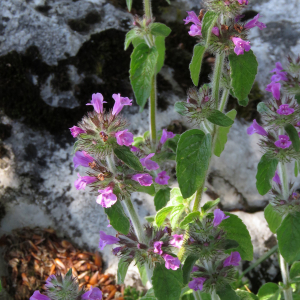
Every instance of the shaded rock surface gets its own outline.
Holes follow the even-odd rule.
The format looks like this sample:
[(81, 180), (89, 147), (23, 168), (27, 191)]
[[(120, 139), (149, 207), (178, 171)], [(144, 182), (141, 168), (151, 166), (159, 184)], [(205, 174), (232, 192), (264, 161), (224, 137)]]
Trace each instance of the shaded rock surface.
[[(112, 107), (111, 94), (116, 93), (133, 97), (128, 78), (130, 50), (123, 52), (123, 41), (133, 16), (124, 10), (124, 3), (117, 1), (42, 1), (38, 0), (20, 1), (1, 0), (0, 37), (0, 137), (3, 142), (0, 146), (0, 218), (1, 224), (0, 235), (20, 226), (50, 226), (79, 245), (93, 250), (98, 247), (99, 229), (111, 234), (115, 231), (106, 227), (108, 223), (102, 208), (95, 201), (96, 196), (87, 191), (77, 191), (73, 184), (77, 177), (72, 161), (72, 146), (73, 140), (68, 131), (90, 108), (85, 105), (90, 99), (92, 93), (101, 92), (108, 102), (107, 107)], [(300, 53), (299, 38), (299, 2), (282, 0), (252, 1), (248, 7), (248, 17), (260, 12), (262, 22), (267, 23), (267, 30), (254, 29), (248, 37), (259, 62), (259, 72), (257, 79), (261, 91), (253, 96), (253, 105), (239, 112), (239, 118), (231, 129), (226, 147), (220, 158), (213, 159), (207, 184), (208, 188), (206, 199), (220, 197), (223, 210), (243, 210), (237, 213), (245, 222), (249, 229), (254, 243), (256, 259), (268, 249), (264, 242), (272, 238), (261, 212), (251, 213), (262, 210), (268, 201), (268, 196), (259, 196), (255, 186), (255, 179), (257, 164), (261, 156), (257, 143), (258, 136), (246, 136), (247, 122), (255, 117), (255, 105), (262, 99), (264, 87), (270, 79), (269, 71), (277, 60), (283, 61), (286, 54), (290, 51), (296, 54)], [(158, 127), (181, 131), (192, 126), (173, 111), (174, 102), (185, 99), (185, 91), (192, 83), (189, 77), (188, 66), (195, 40), (187, 35), (188, 28), (182, 22), (186, 10), (201, 9), (201, 2), (192, 0), (184, 1), (176, 0), (170, 7), (159, 1), (154, 3), (157, 20), (167, 23), (173, 30), (167, 41), (166, 65), (158, 76)], [(139, 115), (137, 105), (123, 110), (131, 124), (129, 129), (136, 134), (141, 134), (148, 129), (148, 112), (147, 108)], [(141, 218), (155, 213), (152, 198), (136, 192), (131, 196)], [(266, 265), (250, 276), (252, 281), (256, 278), (275, 279), (277, 272), (276, 262), (269, 269)], [(115, 271), (117, 261), (107, 246), (103, 252), (107, 266)], [(207, 82), (211, 67), (209, 57), (206, 57), (200, 82)], [(140, 12), (142, 8), (134, 0), (134, 12)], [(129, 278), (136, 278), (134, 271)], [(285, 13), (277, 8), (284, 7)], [(233, 107), (234, 103), (230, 101), (229, 106)]]

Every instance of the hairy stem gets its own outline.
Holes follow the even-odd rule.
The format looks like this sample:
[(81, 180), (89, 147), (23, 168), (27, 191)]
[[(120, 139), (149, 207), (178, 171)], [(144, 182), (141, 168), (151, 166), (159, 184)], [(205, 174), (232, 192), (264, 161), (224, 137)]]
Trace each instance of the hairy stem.
[(217, 54), (215, 58), (215, 65), (213, 74), (213, 78), (212, 85), (213, 83), (212, 92), (212, 96), (215, 101), (215, 105), (216, 109), (218, 107), (220, 90), (220, 81), (223, 69), (225, 54), (221, 53), (223, 54)]
[(193, 291), (193, 293), (195, 300), (202, 300), (202, 298), (200, 292), (201, 291)]
[(278, 170), (282, 186), (282, 188), (283, 196), (284, 200), (288, 200), (289, 194), (288, 177), (287, 173), (286, 164), (281, 162), (279, 162), (278, 165)]
[(282, 277), (283, 282), (285, 286), (285, 287), (283, 290), (285, 300), (293, 300), (293, 296), (292, 289), (290, 286), (289, 269), (288, 262), (287, 264), (281, 254), (280, 257), (280, 266)]
[(265, 260), (278, 250), (278, 245), (275, 245), (275, 246), (262, 256), (256, 261), (252, 264), (244, 271), (242, 273), (240, 276), (240, 280), (241, 279), (249, 272), (256, 267)]
[(147, 18), (148, 19), (152, 19), (152, 13), (151, 0), (145, 0), (143, 1), (144, 5), (144, 9), (145, 15)]
[(211, 294), (211, 300), (219, 300), (219, 297), (216, 292), (215, 288), (214, 288)]
[(227, 104), (227, 103), (229, 96), (229, 89), (226, 89), (226, 87), (223, 91), (223, 92), (220, 105), (219, 106), (219, 111), (223, 112)]
[(150, 113), (149, 118), (150, 118), (149, 122), (150, 126), (150, 132), (151, 144), (154, 151), (155, 151), (156, 147), (156, 104), (157, 100), (156, 79), (156, 75), (154, 75), (152, 79), (151, 87), (151, 91), (149, 100), (150, 104)]

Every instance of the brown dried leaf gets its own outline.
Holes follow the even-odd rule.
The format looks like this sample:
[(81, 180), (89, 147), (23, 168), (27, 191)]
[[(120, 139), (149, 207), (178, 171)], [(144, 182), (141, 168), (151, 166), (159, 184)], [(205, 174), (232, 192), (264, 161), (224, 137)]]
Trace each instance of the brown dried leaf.
[(91, 278), (89, 282), (89, 284), (94, 285), (98, 282), (98, 276), (99, 272), (97, 271)]

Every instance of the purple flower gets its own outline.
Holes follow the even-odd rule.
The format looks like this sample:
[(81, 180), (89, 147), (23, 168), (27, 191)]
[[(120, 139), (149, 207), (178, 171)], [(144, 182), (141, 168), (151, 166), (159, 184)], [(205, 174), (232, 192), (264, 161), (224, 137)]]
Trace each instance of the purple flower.
[(155, 178), (155, 182), (158, 184), (163, 185), (167, 185), (168, 183), (169, 178), (170, 180), (170, 176), (167, 175), (166, 171), (161, 171), (163, 172), (158, 173), (157, 177)]
[(133, 134), (130, 132), (128, 132), (128, 129), (124, 129), (126, 130), (116, 132), (115, 134), (116, 140), (117, 138), (117, 143), (122, 146), (124, 145), (126, 146), (130, 146), (133, 142)]
[(103, 100), (103, 95), (100, 93), (95, 93), (97, 94), (92, 94), (92, 98), (91, 103), (87, 103), (86, 105), (93, 105), (94, 109), (97, 113), (103, 113), (103, 104), (108, 102), (104, 101)]
[(202, 29), (201, 25), (191, 25), (190, 30), (188, 33), (190, 36), (202, 36), (202, 34), (201, 29)]
[(116, 255), (122, 250), (122, 247), (117, 247), (112, 249), (113, 255), (117, 256)]
[(134, 174), (136, 175), (132, 176), (132, 180), (136, 181), (140, 183), (140, 185), (145, 186), (151, 186), (153, 182), (153, 180), (151, 176), (152, 175), (146, 174)]
[(254, 134), (255, 133), (259, 134), (263, 136), (267, 136), (268, 134), (264, 128), (259, 125), (255, 119), (254, 119), (252, 124), (251, 126), (247, 128), (247, 134), (250, 135)]
[(133, 104), (130, 102), (134, 101), (126, 97), (121, 97), (121, 95), (119, 94), (113, 94), (112, 96), (115, 101), (115, 102), (112, 113), (113, 115), (117, 115), (123, 108), (126, 104), (127, 105), (131, 106)]
[(279, 140), (274, 143), (277, 147), (284, 149), (290, 147), (292, 143), (289, 139), (290, 138), (286, 135), (279, 135)]
[(180, 260), (176, 257), (174, 257), (168, 254), (164, 254), (162, 257), (164, 258), (165, 262), (165, 267), (168, 269), (177, 270), (180, 266)]
[(227, 267), (232, 265), (233, 266), (239, 266), (239, 262), (241, 261), (241, 257), (239, 253), (240, 252), (234, 251), (236, 252), (232, 252), (229, 257), (227, 257), (223, 263), (223, 267)]
[(184, 240), (183, 235), (179, 235), (175, 234), (172, 237), (174, 238), (170, 241), (170, 245), (172, 245), (172, 246), (177, 248), (181, 248)]
[(212, 33), (217, 36), (219, 36), (219, 28), (217, 27), (213, 27), (212, 29)]
[(155, 162), (149, 159), (155, 155), (155, 153), (150, 153), (149, 155), (144, 158), (140, 159), (141, 164), (149, 170), (157, 170), (159, 167), (159, 165)]
[(242, 4), (248, 5), (249, 1), (247, 0), (236, 0), (240, 3), (238, 4), (244, 5)]
[(195, 266), (194, 265), (191, 272), (195, 272), (199, 271), (199, 267)]
[(138, 152), (140, 149), (134, 146), (132, 146), (130, 150), (133, 152)]
[(275, 73), (273, 72), (277, 73), (280, 73), (283, 69), (282, 64), (280, 62), (276, 62), (275, 64), (275, 68), (274, 69), (269, 72), (271, 73)]
[(187, 11), (188, 15), (186, 19), (182, 20), (185, 22), (185, 25), (191, 22), (195, 24), (196, 25), (201, 25), (201, 22), (198, 18), (195, 12), (193, 11)]
[(84, 190), (87, 184), (90, 184), (97, 181), (98, 179), (96, 177), (86, 176), (80, 176), (79, 172), (78, 174), (77, 172), (78, 178), (75, 182), (74, 184), (77, 190), (81, 190), (80, 189)]
[(237, 15), (234, 20), (235, 22), (239, 22), (245, 15)]
[(266, 26), (264, 23), (258, 21), (259, 15), (258, 13), (254, 18), (254, 19), (245, 24), (244, 28), (249, 29), (250, 29), (256, 26), (260, 28), (258, 29), (262, 29), (261, 30), (267, 27)]
[(268, 84), (265, 90), (267, 91), (272, 92), (273, 95), (276, 100), (279, 100), (280, 98), (280, 91), (281, 85), (278, 81), (278, 83), (274, 82), (270, 82), (272, 83)]
[(289, 105), (287, 104), (283, 104), (281, 105), (280, 105), (276, 112), (281, 115), (289, 115), (293, 113), (294, 113), (294, 109), (289, 107)]
[(81, 299), (88, 300), (101, 300), (102, 298), (102, 293), (99, 288), (95, 287), (91, 287), (90, 290), (85, 293), (81, 296)]
[(234, 51), (237, 55), (245, 54), (244, 53), (244, 49), (247, 53), (251, 48), (250, 43), (249, 41), (245, 41), (240, 38), (234, 37), (232, 37), (232, 40), (235, 46)]
[(94, 160), (94, 158), (90, 156), (87, 152), (83, 151), (77, 151), (74, 156), (73, 158), (74, 168), (75, 169), (79, 166), (89, 167), (89, 163), (92, 163)]
[(76, 126), (72, 126), (74, 127), (69, 128), (73, 137), (75, 138), (76, 137), (80, 134), (82, 133), (86, 133), (86, 131)]
[(45, 295), (41, 294), (38, 290), (36, 291), (35, 291), (33, 295), (30, 297), (30, 300), (51, 300), (50, 298)]
[(163, 253), (162, 248), (161, 250), (163, 243), (162, 241), (155, 241), (153, 245), (154, 245), (154, 253), (156, 253), (160, 255), (164, 254)]
[(281, 184), (281, 182), (277, 169), (275, 172), (275, 175), (272, 179), (275, 183), (280, 184)]
[(116, 243), (120, 241), (119, 238), (117, 238), (113, 236), (105, 234), (105, 232), (101, 231), (100, 230), (100, 234), (99, 247), (102, 251), (106, 245), (111, 245)]
[(51, 288), (55, 286), (51, 283), (52, 280), (56, 280), (56, 276), (54, 275), (50, 275), (47, 279), (45, 285), (47, 288)]
[(109, 186), (102, 190), (98, 190), (99, 193), (101, 193), (97, 198), (96, 202), (102, 206), (102, 207), (107, 208), (111, 207), (111, 206), (117, 202), (117, 197), (114, 193), (113, 195), (113, 189)]
[(214, 211), (214, 215), (213, 226), (215, 227), (219, 225), (222, 221), (230, 217), (228, 216), (226, 216), (224, 212), (219, 209), (217, 209)]
[(169, 132), (165, 129), (163, 129), (162, 135), (160, 141), (161, 144), (164, 144), (167, 140), (168, 139), (173, 138), (177, 135), (172, 132)]
[(195, 291), (200, 290), (200, 292), (203, 288), (203, 285), (206, 280), (206, 278), (202, 277), (198, 277), (200, 278), (193, 278), (193, 280), (188, 283), (189, 288), (194, 290)]

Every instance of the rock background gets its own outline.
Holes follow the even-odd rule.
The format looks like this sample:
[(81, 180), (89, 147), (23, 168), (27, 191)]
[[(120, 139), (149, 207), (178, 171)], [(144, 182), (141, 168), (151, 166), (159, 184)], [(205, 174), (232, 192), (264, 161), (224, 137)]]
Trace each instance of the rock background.
[[(22, 226), (51, 226), (64, 236), (80, 246), (93, 250), (97, 248), (100, 229), (113, 234), (113, 229), (107, 227), (107, 219), (101, 207), (95, 203), (95, 196), (86, 191), (77, 191), (73, 184), (77, 176), (72, 163), (72, 138), (68, 129), (79, 121), (84, 113), (92, 108), (84, 106), (90, 99), (92, 93), (101, 92), (111, 108), (114, 102), (110, 96), (115, 92), (129, 97), (133, 97), (128, 78), (129, 61), (131, 49), (123, 52), (123, 42), (133, 17), (125, 8), (125, 1), (79, 0), (29, 0), (25, 1), (1, 0), (0, 7), (0, 138), (0, 235)], [(226, 147), (220, 158), (214, 158), (209, 175), (207, 199), (221, 196), (221, 205), (224, 210), (239, 210), (238, 214), (248, 226), (254, 246), (256, 259), (274, 245), (274, 239), (263, 217), (263, 209), (268, 202), (268, 196), (260, 197), (255, 186), (255, 177), (257, 164), (261, 156), (257, 143), (257, 136), (247, 136), (246, 129), (250, 121), (258, 117), (255, 111), (257, 103), (268, 97), (263, 90), (270, 79), (269, 71), (277, 60), (283, 61), (288, 53), (300, 54), (299, 0), (251, 0), (245, 13), (247, 19), (259, 13), (267, 28), (261, 32), (258, 28), (252, 30), (249, 39), (259, 62), (259, 71), (256, 84), (250, 95), (250, 102), (247, 108), (238, 108), (238, 118), (230, 132)], [(190, 126), (187, 122), (174, 112), (172, 104), (185, 98), (185, 91), (192, 83), (189, 77), (188, 66), (195, 40), (187, 34), (188, 29), (182, 22), (186, 10), (200, 10), (201, 2), (193, 0), (175, 0), (169, 5), (163, 0), (154, 0), (153, 5), (156, 20), (167, 23), (173, 30), (167, 41), (166, 64), (158, 76), (158, 127), (170, 129), (179, 133)], [(278, 263), (274, 260), (264, 262), (260, 268), (249, 274), (254, 290), (261, 284), (261, 280), (278, 280)], [(148, 127), (147, 108), (139, 115), (137, 105), (123, 109), (131, 124), (129, 129), (136, 134), (142, 134)], [(132, 197), (141, 217), (155, 213), (152, 198), (136, 192)], [(116, 271), (116, 259), (107, 247), (103, 252), (105, 262), (110, 271)], [(206, 57), (200, 81), (206, 82), (211, 69), (211, 57)], [(133, 0), (133, 13), (142, 14), (142, 5)], [(134, 284), (137, 276), (133, 268), (128, 277), (129, 283)], [(237, 107), (232, 98), (227, 106)]]

